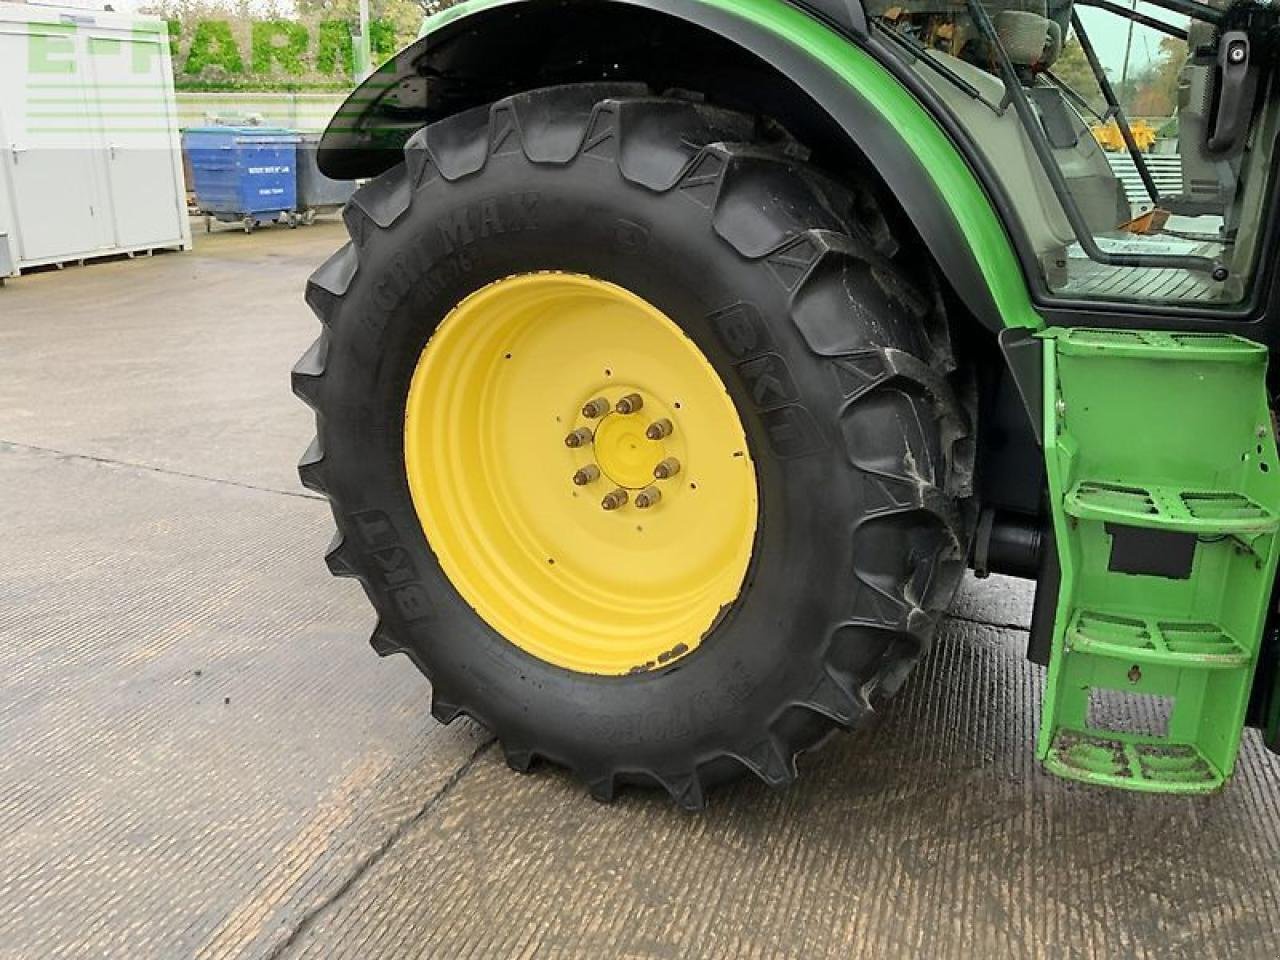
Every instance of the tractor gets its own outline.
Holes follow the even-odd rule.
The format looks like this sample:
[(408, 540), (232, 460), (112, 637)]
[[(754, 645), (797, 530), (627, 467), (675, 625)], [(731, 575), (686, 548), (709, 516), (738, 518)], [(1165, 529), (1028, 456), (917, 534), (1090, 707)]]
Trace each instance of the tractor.
[[(360, 580), (378, 616), (370, 643), (379, 655), (403, 654), (430, 679), (432, 715), (445, 724), (464, 714), (491, 730), (515, 771), (544, 761), (566, 768), (603, 802), (628, 784), (664, 788), (681, 809), (702, 809), (711, 788), (749, 772), (775, 788), (795, 781), (797, 756), (880, 710), (929, 647), (967, 570), (1036, 581), (1027, 656), (1046, 670), (1037, 755), (1050, 772), (1090, 784), (1164, 794), (1208, 794), (1230, 779), (1246, 725), (1280, 750), (1280, 623), (1276, 603), (1280, 478), (1269, 354), (1280, 346), (1277, 142), (1280, 131), (1280, 6), (1258, 2), (1063, 0), (470, 0), (427, 18), (419, 37), (359, 85), (331, 122), (318, 151), (328, 177), (364, 180), (342, 214), (351, 240), (313, 273), (305, 292), (321, 333), (292, 372), (293, 389), (316, 413), (317, 435), (298, 466), (304, 485), (328, 498), (338, 530), (326, 556), (331, 572)], [(1125, 110), (1137, 75), (1164, 72), (1181, 178), (1157, 180)], [(1090, 130), (1114, 121), (1126, 148), (1109, 160)]]

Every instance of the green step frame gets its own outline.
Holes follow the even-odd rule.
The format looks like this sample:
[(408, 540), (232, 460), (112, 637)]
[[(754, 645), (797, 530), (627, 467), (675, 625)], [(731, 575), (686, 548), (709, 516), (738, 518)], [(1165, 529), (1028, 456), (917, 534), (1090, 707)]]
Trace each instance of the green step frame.
[(1243, 494), (1235, 492), (1185, 489), (1178, 486), (1136, 486), (1085, 480), (1075, 484), (1066, 496), (1065, 509), (1067, 514), (1078, 519), (1102, 520), (1141, 527), (1205, 533), (1238, 532), (1244, 533), (1265, 532), (1275, 528), (1276, 516)]
[[(1280, 466), (1265, 386), (1267, 349), (1232, 335), (1061, 328), (1043, 331), (1045, 386), (1045, 453), (1051, 505), (1062, 574), (1037, 754), (1049, 770), (1066, 777), (1102, 785), (1149, 792), (1202, 793), (1220, 788), (1234, 768), (1277, 561), (1280, 524)], [(1139, 559), (1118, 561), (1120, 539), (1140, 545)], [(1186, 558), (1167, 567), (1169, 553)]]

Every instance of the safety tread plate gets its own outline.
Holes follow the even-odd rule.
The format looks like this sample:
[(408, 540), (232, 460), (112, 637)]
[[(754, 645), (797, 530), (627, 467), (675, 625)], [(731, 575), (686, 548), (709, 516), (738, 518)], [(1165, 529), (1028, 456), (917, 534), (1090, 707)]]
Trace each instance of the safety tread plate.
[(1147, 792), (1208, 793), (1220, 788), (1225, 779), (1194, 744), (1173, 742), (1161, 737), (1100, 731), (1058, 728), (1044, 763), (1051, 771), (1061, 776), (1094, 784)]
[(1156, 616), (1110, 613), (1084, 609), (1072, 613), (1066, 634), (1068, 652), (1093, 654), (1142, 663), (1201, 669), (1243, 669), (1250, 665), (1252, 655), (1220, 626), (1206, 621), (1177, 620)]
[(1064, 512), (1073, 517), (1142, 527), (1211, 534), (1250, 533), (1274, 532), (1280, 524), (1280, 517), (1244, 494), (1236, 491), (1188, 489), (1179, 486), (1120, 483), (1094, 479), (1083, 479), (1072, 486), (1065, 499)]

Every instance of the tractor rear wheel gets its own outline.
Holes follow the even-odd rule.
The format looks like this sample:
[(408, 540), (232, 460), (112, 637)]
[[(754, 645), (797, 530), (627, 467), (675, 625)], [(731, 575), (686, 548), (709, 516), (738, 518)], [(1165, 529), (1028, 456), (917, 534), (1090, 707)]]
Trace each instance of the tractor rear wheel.
[(403, 162), (358, 190), (344, 213), (351, 241), (312, 276), (307, 294), (323, 332), (294, 370), (294, 390), (317, 411), (317, 437), (299, 465), (304, 484), (328, 496), (339, 532), (327, 558), (335, 575), (359, 577), (380, 617), (371, 642), (380, 654), (403, 652), (431, 679), (434, 716), (444, 722), (467, 713), (496, 733), (513, 768), (544, 758), (572, 769), (603, 800), (622, 783), (661, 784), (682, 807), (701, 808), (707, 787), (749, 770), (774, 787), (794, 780), (796, 755), (867, 714), (875, 697), (892, 693), (926, 646), (963, 573), (971, 450), (969, 420), (950, 383), (954, 368), (939, 294), (904, 275), (893, 236), (870, 191), (835, 182), (805, 162), (805, 151), (774, 124), (684, 99), (654, 97), (633, 86), (588, 84), (532, 91), (426, 126), (408, 141)]

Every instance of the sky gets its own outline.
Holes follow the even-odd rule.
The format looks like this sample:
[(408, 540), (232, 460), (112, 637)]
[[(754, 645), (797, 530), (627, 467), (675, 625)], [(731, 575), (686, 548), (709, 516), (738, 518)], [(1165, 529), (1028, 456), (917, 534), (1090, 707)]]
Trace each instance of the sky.
[[(1123, 64), (1129, 24), (1123, 18), (1095, 8), (1079, 7), (1080, 17), (1102, 63), (1118, 77)], [(1130, 64), (1131, 72), (1159, 58), (1159, 43), (1165, 34), (1139, 25), (1134, 25)], [(1185, 29), (1189, 18), (1179, 16), (1147, 3), (1137, 3), (1138, 12)], [(1132, 0), (1115, 0), (1129, 6)]]

